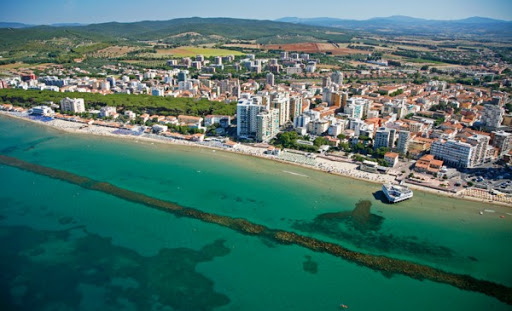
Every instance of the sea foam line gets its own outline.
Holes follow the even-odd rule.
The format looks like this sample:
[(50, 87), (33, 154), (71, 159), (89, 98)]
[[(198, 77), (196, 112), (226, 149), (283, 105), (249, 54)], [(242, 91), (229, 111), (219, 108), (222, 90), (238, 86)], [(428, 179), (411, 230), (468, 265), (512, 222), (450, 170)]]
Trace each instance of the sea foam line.
[(281, 172), (283, 172), (297, 176), (308, 177), (309, 177), (309, 176), (293, 172), (284, 170)]

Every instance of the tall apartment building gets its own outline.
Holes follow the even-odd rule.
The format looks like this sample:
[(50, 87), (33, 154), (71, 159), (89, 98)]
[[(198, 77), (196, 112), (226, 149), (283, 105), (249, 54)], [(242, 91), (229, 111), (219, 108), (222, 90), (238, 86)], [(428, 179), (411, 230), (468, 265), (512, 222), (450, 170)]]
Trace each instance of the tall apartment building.
[(396, 130), (394, 129), (389, 129), (384, 127), (380, 127), (376, 132), (374, 142), (374, 149), (377, 149), (382, 147), (386, 147), (391, 149), (394, 147), (394, 143), (396, 134)]
[(187, 78), (188, 72), (189, 71), (180, 71), (177, 76), (178, 77), (178, 81), (187, 81), (188, 77)]
[(331, 97), (330, 106), (342, 107), (342, 93), (338, 92), (333, 92), (331, 93)]
[(240, 95), (240, 83), (238, 79), (225, 79), (227, 80), (222, 80), (219, 82), (220, 92), (222, 94), (228, 93), (233, 96), (239, 97)]
[(390, 135), (389, 133), (389, 138), (388, 147), (389, 149), (393, 149), (395, 148), (396, 134), (396, 130), (394, 129), (389, 129)]
[(322, 79), (322, 86), (323, 88), (330, 87), (332, 83), (331, 78), (330, 76), (324, 76)]
[(380, 127), (376, 132), (374, 142), (373, 144), (375, 150), (376, 149), (383, 147), (388, 147), (390, 138), (390, 132), (387, 128), (383, 127)]
[(342, 72), (338, 71), (334, 71), (331, 75), (331, 77), (332, 83), (336, 84), (340, 86), (343, 84), (343, 79), (344, 77)]
[(330, 87), (323, 87), (322, 94), (322, 100), (323, 102), (327, 102), (328, 105), (331, 106), (332, 94), (332, 88)]
[(266, 76), (266, 84), (271, 85), (269, 86), (274, 86), (275, 84), (275, 79), (274, 74), (270, 72)]
[(290, 120), (290, 102), (289, 98), (283, 97), (277, 97), (272, 100), (270, 107), (271, 106), (270, 108), (278, 109), (279, 111), (279, 125), (281, 126), (283, 125)]
[(344, 107), (347, 105), (348, 97), (348, 93), (344, 92), (343, 92), (341, 94), (341, 106)]
[(347, 105), (344, 108), (344, 112), (350, 117), (348, 118), (361, 119), (363, 118), (364, 106), (364, 105), (360, 103), (356, 103), (352, 102), (349, 101)]
[(290, 115), (289, 119), (292, 121), (294, 121), (298, 116), (302, 114), (303, 100), (303, 98), (299, 96), (292, 96), (290, 99), (290, 107), (289, 111)]
[(271, 109), (269, 110), (265, 110), (259, 113), (256, 118), (257, 119), (256, 140), (262, 142), (267, 142), (276, 136), (279, 132), (279, 111), (276, 109)]
[(409, 131), (401, 130), (398, 134), (397, 148), (396, 148), (398, 152), (402, 154), (406, 154), (408, 150), (408, 146), (410, 138), (410, 133)]
[(508, 153), (511, 148), (512, 150), (512, 134), (502, 131), (495, 131), (491, 133), (492, 140), (491, 141), (492, 146), (497, 147), (499, 150), (499, 156), (501, 156)]
[(265, 110), (265, 106), (257, 101), (250, 99), (241, 99), (237, 104), (237, 136), (242, 137), (255, 137), (257, 133), (257, 117), (261, 111)]
[(455, 167), (470, 168), (472, 167), (472, 163), (473, 153), (474, 148), (471, 144), (452, 140), (444, 141), (438, 140), (431, 144), (431, 154), (436, 158), (444, 161), (445, 164)]
[(484, 107), (483, 111), (482, 111), (480, 120), (486, 127), (493, 128), (497, 128), (502, 124), (503, 120), (503, 116), (505, 112), (503, 108), (497, 105), (487, 104)]
[(488, 148), (490, 137), (485, 135), (476, 135), (476, 134), (472, 136), (467, 138), (466, 141), (468, 143), (474, 147), (473, 150), (471, 161), (471, 166), (473, 167), (484, 163), (486, 158), (487, 146)]
[(306, 112), (296, 117), (294, 121), (294, 127), (296, 128), (298, 127), (307, 128), (308, 124), (312, 121), (316, 120), (320, 117), (315, 116), (311, 111), (306, 111)]
[(67, 111), (75, 113), (81, 113), (85, 112), (84, 98), (70, 98), (66, 97), (60, 101), (61, 111), (65, 112)]
[(349, 116), (349, 117), (362, 119), (363, 117), (367, 116), (369, 110), (370, 110), (372, 102), (366, 99), (353, 97), (353, 98), (348, 99), (345, 107), (344, 108), (344, 112), (350, 115)]

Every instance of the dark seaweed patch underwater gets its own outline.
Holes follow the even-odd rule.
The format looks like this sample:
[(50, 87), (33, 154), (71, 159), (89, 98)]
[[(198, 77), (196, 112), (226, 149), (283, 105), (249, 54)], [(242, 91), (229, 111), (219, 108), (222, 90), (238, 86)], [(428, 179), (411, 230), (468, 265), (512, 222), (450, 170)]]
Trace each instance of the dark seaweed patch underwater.
[[(0, 259), (0, 310), (75, 310), (79, 309), (120, 310), (174, 310), (210, 310), (227, 304), (231, 301), (226, 295), (214, 291), (214, 282), (196, 271), (196, 264), (203, 262), (210, 261), (216, 257), (227, 255), (230, 251), (221, 239), (206, 245), (199, 250), (185, 248), (163, 249), (155, 256), (145, 257), (130, 249), (113, 245), (110, 240), (87, 232), (82, 227), (61, 231), (49, 231), (35, 230), (28, 227), (0, 227), (0, 241), (2, 248)], [(73, 229), (82, 231), (78, 238), (73, 238)], [(83, 306), (92, 302), (96, 305)], [(90, 300), (92, 294), (96, 298)]]

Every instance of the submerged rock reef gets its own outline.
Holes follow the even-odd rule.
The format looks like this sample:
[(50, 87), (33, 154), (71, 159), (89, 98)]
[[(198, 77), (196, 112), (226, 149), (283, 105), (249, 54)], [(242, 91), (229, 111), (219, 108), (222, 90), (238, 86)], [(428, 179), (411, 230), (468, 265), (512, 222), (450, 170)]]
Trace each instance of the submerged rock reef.
[(319, 234), (340, 241), (347, 241), (360, 248), (382, 252), (391, 252), (401, 254), (410, 255), (428, 258), (449, 258), (454, 256), (453, 251), (447, 247), (436, 245), (428, 241), (420, 240), (414, 236), (402, 237), (381, 231), (381, 226), (385, 218), (381, 216), (371, 213), (371, 202), (366, 200), (361, 200), (356, 205), (353, 211), (349, 211), (333, 212), (320, 214), (312, 220), (297, 220), (292, 223), (292, 228), (302, 232), (313, 234)]
[[(445, 271), (425, 265), (393, 258), (356, 252), (334, 243), (288, 231), (274, 229), (248, 221), (249, 220), (204, 212), (194, 208), (184, 207), (174, 203), (150, 197), (146, 195), (118, 187), (109, 183), (96, 181), (88, 178), (64, 171), (31, 163), (12, 157), (0, 155), (0, 164), (6, 165), (75, 184), (87, 189), (99, 191), (133, 202), (167, 211), (177, 216), (197, 219), (205, 222), (212, 223), (234, 230), (243, 234), (261, 237), (280, 244), (301, 246), (314, 251), (327, 253), (383, 273), (387, 275), (400, 274), (419, 280), (425, 279), (454, 286), (464, 290), (479, 292), (494, 297), (503, 302), (512, 305), (512, 288), (493, 282), (477, 279), (471, 276), (458, 274)], [(357, 224), (362, 224), (370, 219), (368, 202), (362, 201), (360, 207), (351, 214)], [(323, 215), (320, 219), (331, 219), (345, 215)]]

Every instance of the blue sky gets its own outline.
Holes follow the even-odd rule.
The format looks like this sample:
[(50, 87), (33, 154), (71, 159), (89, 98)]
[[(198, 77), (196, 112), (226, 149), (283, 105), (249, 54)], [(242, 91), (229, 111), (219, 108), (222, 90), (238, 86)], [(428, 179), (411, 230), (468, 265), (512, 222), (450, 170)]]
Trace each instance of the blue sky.
[(44, 24), (68, 22), (93, 23), (112, 21), (127, 22), (145, 20), (164, 20), (182, 17), (198, 16), (203, 17), (225, 17), (263, 19), (275, 19), (286, 16), (305, 17), (332, 17), (348, 19), (363, 19), (395, 15), (404, 15), (432, 19), (457, 19), (475, 16), (481, 16), (508, 20), (512, 20), (512, 0), (368, 0), (316, 0), (312, 1), (296, 0), (262, 0), (252, 1), (218, 0), (63, 0), (5, 0), (1, 2), (0, 21), (9, 22), (21, 22), (31, 24)]

